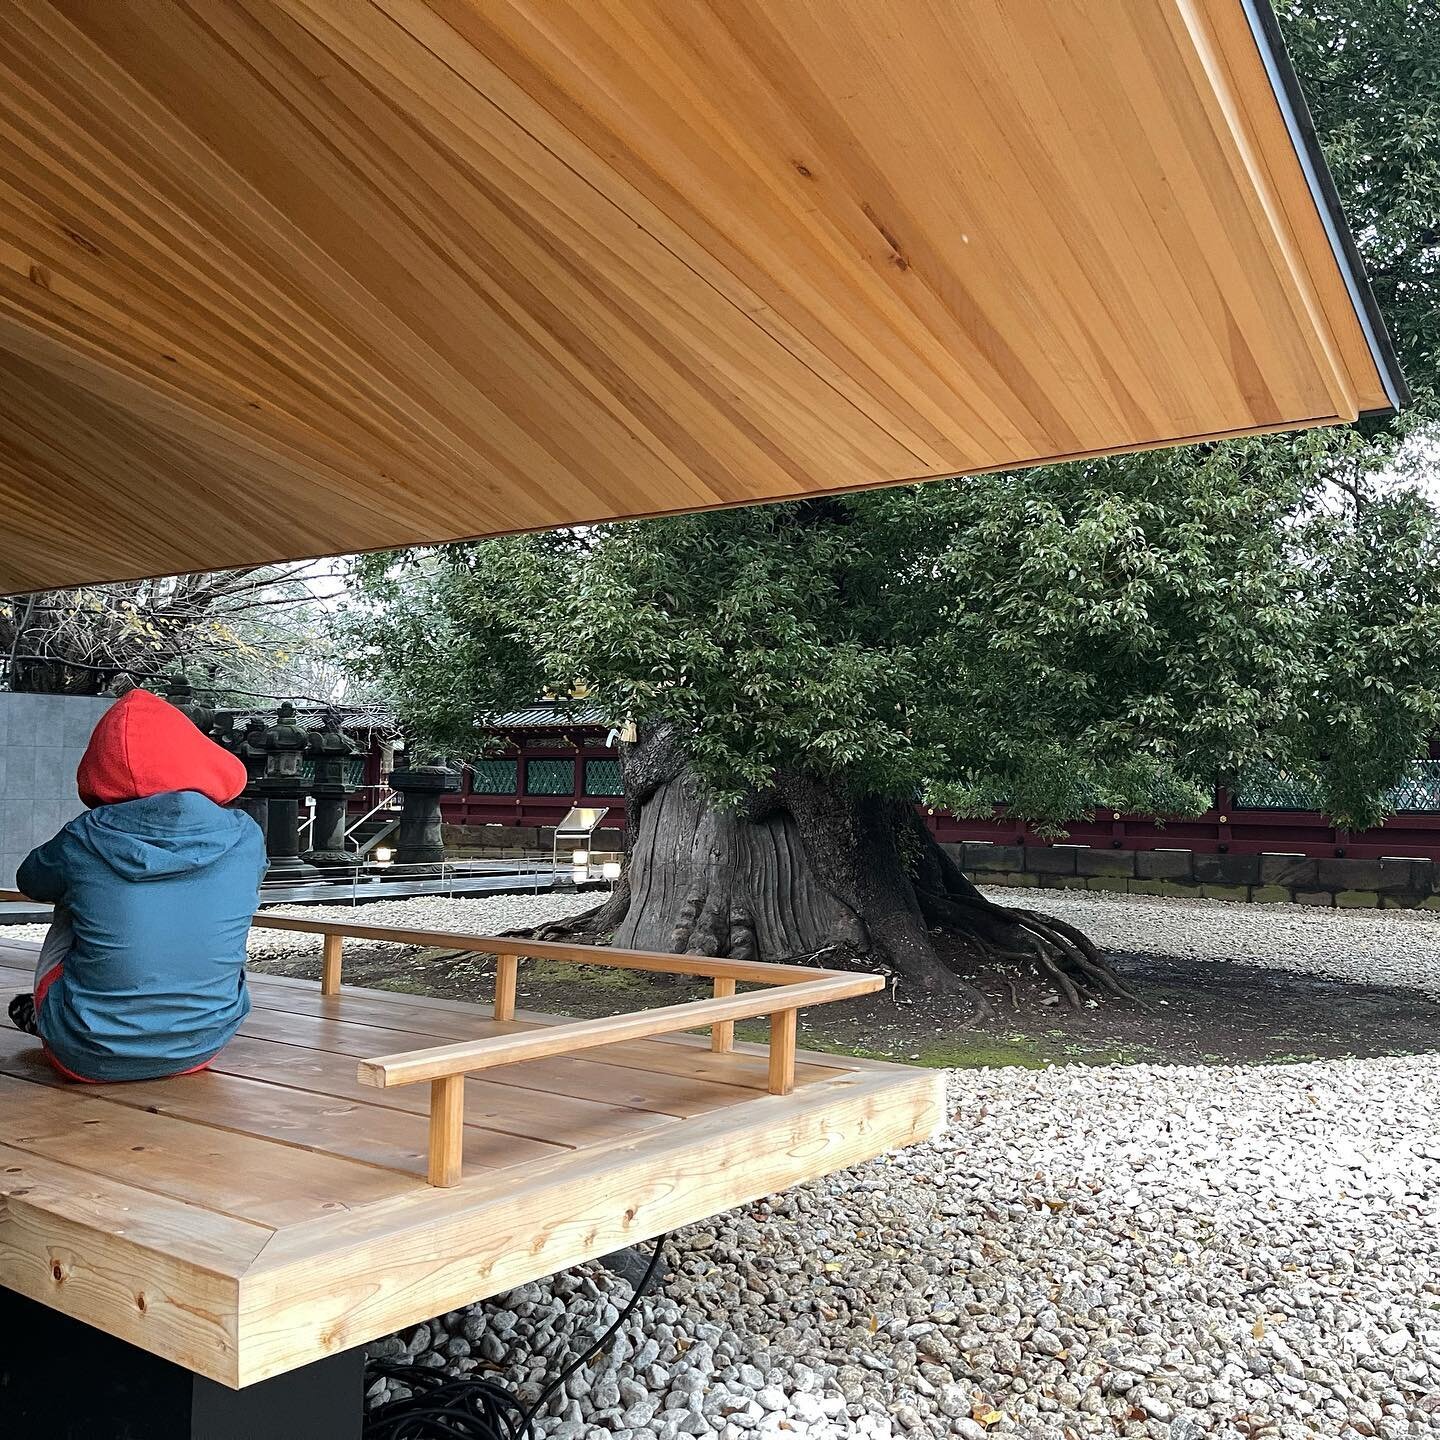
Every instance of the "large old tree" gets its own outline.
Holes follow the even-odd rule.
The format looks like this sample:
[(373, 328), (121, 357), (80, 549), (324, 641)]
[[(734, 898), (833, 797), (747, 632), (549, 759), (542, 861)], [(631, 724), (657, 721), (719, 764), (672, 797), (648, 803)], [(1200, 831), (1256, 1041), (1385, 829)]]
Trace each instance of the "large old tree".
[(927, 834), (916, 799), (983, 816), (995, 805), (1054, 826), (1099, 807), (1177, 815), (1203, 809), (1216, 779), (1263, 760), (1318, 784), (1338, 820), (1369, 825), (1440, 717), (1440, 554), (1435, 512), (1406, 477), (1431, 467), (1440, 235), (1440, 40), (1415, 6), (1388, 0), (1292, 0), (1283, 14), (1343, 191), (1420, 404), (1406, 420), (739, 511), (503, 540), (359, 562), (360, 599), (350, 619), (359, 669), (389, 686), (416, 729), (461, 754), (474, 753), (478, 715), (583, 683), (605, 713), (636, 728), (622, 755), (630, 827), (628, 870), (610, 901), (572, 926), (577, 935), (647, 948), (780, 958), (840, 950), (882, 962), (929, 989), (954, 983), (944, 957), (1026, 959), (1070, 998), (1118, 986), (1086, 938), (1049, 917), (982, 897)]
[(622, 756), (630, 827), (629, 871), (611, 901), (576, 927), (579, 934), (645, 948), (782, 958), (835, 948), (880, 959), (928, 987), (946, 983), (931, 931), (945, 928), (984, 956), (1027, 957), (1065, 990), (1114, 984), (1085, 939), (1051, 919), (984, 899), (931, 840), (914, 806), (917, 796), (975, 816), (1002, 802), (1024, 817), (1059, 822), (1102, 806), (1179, 815), (1205, 807), (1215, 779), (1262, 757), (1322, 785), (1332, 812), (1359, 826), (1379, 817), (1382, 792), (1417, 754), (1436, 719), (1440, 664), (1440, 562), (1434, 512), (1413, 493), (1370, 488), (1363, 503), (1306, 478), (1297, 457), (1322, 455), (1333, 442), (1314, 434), (1285, 449), (1257, 441), (1216, 447), (1185, 464), (1145, 457), (554, 535), (508, 539), (361, 562), (367, 603), (354, 617), (371, 676), (386, 679), (414, 725), (458, 754), (475, 754), (478, 715), (580, 681), (606, 713), (637, 728)]

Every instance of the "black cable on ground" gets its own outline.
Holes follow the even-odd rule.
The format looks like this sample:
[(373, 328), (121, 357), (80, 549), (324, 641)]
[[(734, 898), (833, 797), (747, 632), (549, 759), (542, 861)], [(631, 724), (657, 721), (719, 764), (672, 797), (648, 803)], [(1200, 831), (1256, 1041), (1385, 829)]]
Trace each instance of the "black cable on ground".
[(534, 1420), (577, 1371), (603, 1354), (652, 1286), (668, 1235), (657, 1237), (654, 1250), (640, 1283), (611, 1326), (546, 1385), (527, 1409), (514, 1394), (492, 1380), (475, 1376), (451, 1377), (436, 1369), (378, 1361), (367, 1366), (367, 1380), (385, 1377), (412, 1387), (411, 1396), (386, 1402), (370, 1411), (365, 1419), (364, 1440), (531, 1440)]

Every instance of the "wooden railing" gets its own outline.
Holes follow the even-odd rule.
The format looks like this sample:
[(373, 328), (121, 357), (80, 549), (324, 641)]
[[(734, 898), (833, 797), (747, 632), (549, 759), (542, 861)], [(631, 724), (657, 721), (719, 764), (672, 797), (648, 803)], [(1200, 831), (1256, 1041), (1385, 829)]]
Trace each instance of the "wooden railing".
[[(357, 1070), (360, 1082), (382, 1088), (427, 1082), (431, 1087), (428, 1175), (431, 1185), (450, 1186), (460, 1181), (466, 1075), (522, 1061), (573, 1054), (599, 1046), (709, 1027), (712, 1051), (730, 1052), (736, 1020), (770, 1017), (767, 1087), (772, 1094), (788, 1094), (794, 1086), (798, 1010), (804, 1006), (832, 1002), (880, 990), (885, 982), (879, 975), (701, 956), (665, 954), (447, 931), (357, 924), (266, 914), (255, 917), (255, 926), (323, 935), (322, 993), (339, 992), (345, 938), (495, 955), (497, 962), (494, 1014), (497, 1021), (513, 1021), (519, 960), (528, 959), (709, 978), (713, 985), (713, 998), (563, 1025), (545, 1026), (479, 1040), (447, 1044), (361, 1061)], [(737, 994), (738, 984), (752, 984), (766, 988)]]
[[(431, 1185), (454, 1186), (461, 1178), (464, 1125), (464, 1080), (467, 1075), (514, 1063), (573, 1054), (615, 1043), (707, 1028), (713, 1052), (733, 1051), (736, 1020), (769, 1017), (767, 1089), (776, 1096), (790, 1093), (795, 1083), (798, 1009), (875, 992), (885, 985), (880, 975), (702, 956), (666, 954), (437, 930), (324, 921), (286, 915), (257, 914), (253, 927), (320, 935), (323, 939), (321, 991), (327, 996), (340, 993), (345, 939), (439, 948), (497, 957), (494, 1016), (500, 1022), (514, 1022), (519, 961), (523, 958), (711, 979), (713, 998), (569, 1024), (536, 1026), (479, 1040), (445, 1044), (359, 1061), (359, 1081), (380, 1088), (429, 1082), (431, 1089), (427, 1170)], [(0, 901), (27, 899), (17, 891), (0, 890)], [(765, 987), (738, 994), (738, 984)]]

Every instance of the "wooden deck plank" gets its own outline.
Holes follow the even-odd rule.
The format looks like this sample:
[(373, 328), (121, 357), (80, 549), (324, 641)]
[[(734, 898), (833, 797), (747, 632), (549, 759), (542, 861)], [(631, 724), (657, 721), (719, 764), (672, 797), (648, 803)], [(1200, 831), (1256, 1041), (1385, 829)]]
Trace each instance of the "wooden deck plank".
[(301, 1317), (321, 1335), (327, 1353), (384, 1335), (427, 1306), (438, 1313), (865, 1159), (883, 1150), (934, 1136), (944, 1120), (944, 1076), (923, 1072), (851, 1076), (787, 1096), (768, 1096), (635, 1141), (549, 1163), (505, 1181), (431, 1191), (410, 1203), (386, 1203), (329, 1223), (297, 1226), (276, 1236), (242, 1283), (243, 1374), (248, 1383), (300, 1363), (291, 1338)]
[[(300, 977), (271, 975), (251, 970), (246, 975), (255, 1008), (334, 1019), (342, 1017), (347, 1023), (405, 1030), (436, 1040), (469, 1040), (504, 1034), (533, 1025), (563, 1023), (569, 1018), (536, 1011), (518, 1011), (513, 1023), (495, 1022), (487, 1005), (424, 995), (343, 985), (339, 996), (323, 996), (317, 981)], [(766, 1086), (767, 1066), (751, 1057), (764, 1057), (764, 1048), (736, 1042), (733, 1053), (703, 1057), (689, 1053), (697, 1036), (671, 1035), (644, 1042), (623, 1042), (592, 1051), (591, 1060), (624, 1067), (666, 1073), (754, 1089)], [(837, 1076), (845, 1071), (885, 1064), (849, 1056), (798, 1050), (797, 1083)], [(39, 943), (0, 939), (0, 968), (25, 972), (15, 979), (26, 984), (34, 966)]]
[[(544, 1095), (479, 1079), (466, 1080), (466, 1115), (470, 1123), (534, 1140), (548, 1141), (576, 1148), (643, 1133), (674, 1122), (674, 1117), (612, 1105), (604, 1100)], [(212, 1067), (218, 1072), (272, 1081), (299, 1089), (428, 1116), (428, 1096), (422, 1091), (379, 1091), (358, 1082), (354, 1059), (273, 1041), (237, 1037), (218, 1055)]]
[[(517, 1010), (513, 1024), (495, 1022), (486, 1004), (417, 994), (343, 985), (340, 997), (322, 996), (317, 981), (300, 977), (274, 975), (253, 971), (246, 972), (254, 1006), (335, 1019), (342, 1015), (347, 1022), (406, 1029), (440, 1040), (466, 1040), (507, 1033), (530, 1025), (563, 1023), (572, 1018), (539, 1011)], [(768, 1067), (754, 1064), (751, 1057), (765, 1057), (765, 1046), (736, 1041), (733, 1054), (702, 1056), (685, 1053), (710, 1042), (705, 1037), (677, 1034), (637, 1043), (620, 1043), (592, 1051), (592, 1058), (631, 1068), (657, 1070), (752, 1088), (764, 1085)], [(797, 1051), (797, 1084), (807, 1079), (830, 1078), (854, 1069), (893, 1068), (889, 1062), (803, 1049)], [(39, 943), (0, 940), (0, 968), (23, 970), (25, 981), (33, 971)], [(6, 947), (18, 953), (7, 962)]]
[[(218, 1381), (234, 1385), (238, 1380), (236, 1322), (239, 1280), (273, 1236), (272, 1228), (229, 1218), (0, 1144), (0, 1284)], [(23, 1346), (24, 1336), (8, 1341)]]
[[(743, 1102), (748, 1090), (732, 1085), (722, 1085), (679, 1074), (646, 1072), (578, 1057), (543, 1061), (529, 1061), (494, 1070), (486, 1077), (496, 1083), (541, 1093), (587, 1099), (603, 1096), (608, 1102), (628, 1108), (685, 1117)], [(433, 1043), (433, 1037), (411, 1029), (385, 1028), (256, 1007), (243, 1025), (239, 1035), (299, 1045), (312, 1050), (366, 1059), (390, 1052), (417, 1048), (423, 1042)]]
[[(114, 1103), (274, 1141), (300, 1149), (317, 1151), (416, 1176), (424, 1176), (426, 1127), (423, 1118), (383, 1107), (324, 1096), (265, 1081), (207, 1071), (177, 1084), (167, 1080), (128, 1083), (86, 1093)], [(496, 1170), (549, 1157), (564, 1147), (518, 1137), (476, 1125), (466, 1127), (465, 1164), (479, 1169)], [(0, 1073), (62, 1090), (71, 1086), (41, 1058), (32, 1040), (0, 1033)]]
[(101, 1176), (206, 1208), (216, 1214), (281, 1227), (401, 1194), (419, 1184), (411, 1177), (329, 1155), (301, 1151), (272, 1141), (114, 1103), (99, 1092), (59, 1089), (0, 1074), (0, 1142), (44, 1158), (67, 1163)]

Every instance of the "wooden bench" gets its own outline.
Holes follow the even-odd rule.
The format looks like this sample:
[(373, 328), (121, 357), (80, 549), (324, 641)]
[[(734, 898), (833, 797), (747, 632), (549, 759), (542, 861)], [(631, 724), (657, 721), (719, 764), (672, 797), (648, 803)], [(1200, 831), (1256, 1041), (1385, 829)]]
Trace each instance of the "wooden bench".
[[(796, 1049), (798, 1009), (878, 990), (879, 976), (690, 956), (674, 956), (263, 914), (255, 925), (316, 935), (322, 982), (251, 974), (252, 1015), (206, 1073), (171, 1080), (91, 1087), (61, 1082), (30, 1037), (0, 1028), (0, 1285), (126, 1342), (133, 1374), (135, 1346), (232, 1395), (242, 1428), (262, 1426), (278, 1378), (309, 1365), (320, 1388), (346, 1355), (346, 1387), (359, 1385), (358, 1345), (402, 1327), (934, 1134), (943, 1121), (943, 1079), (937, 1073)], [(519, 964), (529, 958), (700, 977), (711, 982), (712, 997), (596, 1020), (574, 1021), (517, 1008)], [(496, 957), (495, 1000), (485, 1006), (342, 984), (346, 939), (435, 947)], [(0, 932), (0, 992), (28, 985), (37, 950)], [(736, 1041), (737, 1020), (770, 1017), (768, 1046)], [(294, 1414), (296, 1375), (277, 1406)]]

